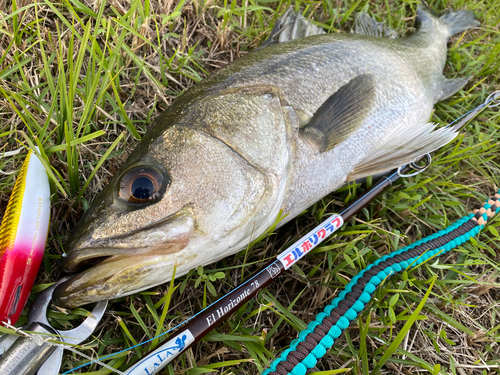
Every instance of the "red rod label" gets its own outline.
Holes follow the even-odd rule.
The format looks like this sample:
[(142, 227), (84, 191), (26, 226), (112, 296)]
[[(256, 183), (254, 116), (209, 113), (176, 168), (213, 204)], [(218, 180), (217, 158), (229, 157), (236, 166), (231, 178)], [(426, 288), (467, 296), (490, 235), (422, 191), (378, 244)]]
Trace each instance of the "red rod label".
[(311, 231), (294, 244), (277, 256), (283, 265), (285, 269), (289, 268), (307, 253), (309, 252), (343, 225), (343, 218), (338, 215), (334, 215)]

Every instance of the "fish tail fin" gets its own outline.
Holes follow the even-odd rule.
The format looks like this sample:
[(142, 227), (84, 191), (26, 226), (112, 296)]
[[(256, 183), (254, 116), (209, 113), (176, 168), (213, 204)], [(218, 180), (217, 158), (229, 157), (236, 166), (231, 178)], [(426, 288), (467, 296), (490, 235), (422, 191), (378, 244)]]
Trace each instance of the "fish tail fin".
[(449, 37), (462, 32), (470, 28), (480, 26), (480, 24), (473, 12), (466, 10), (448, 10), (438, 16), (437, 14), (422, 4), (419, 4), (417, 11), (417, 28), (421, 31), (433, 32), (434, 34), (438, 29), (445, 33)]
[(442, 14), (439, 18), (440, 21), (445, 24), (448, 30), (450, 36), (460, 33), (470, 28), (475, 27), (479, 27), (480, 23), (477, 19), (475, 15), (472, 11), (464, 10), (459, 10), (453, 11), (449, 10)]

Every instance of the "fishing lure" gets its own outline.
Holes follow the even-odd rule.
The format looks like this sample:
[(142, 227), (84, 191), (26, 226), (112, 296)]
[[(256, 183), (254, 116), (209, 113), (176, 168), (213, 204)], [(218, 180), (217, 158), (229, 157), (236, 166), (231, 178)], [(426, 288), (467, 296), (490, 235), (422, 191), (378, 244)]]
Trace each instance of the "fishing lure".
[(29, 295), (43, 257), (48, 231), (50, 212), (50, 188), (48, 178), (44, 167), (36, 155), (31, 150), (25, 160), (18, 176), (0, 227), (0, 323), (15, 324), (23, 309)]

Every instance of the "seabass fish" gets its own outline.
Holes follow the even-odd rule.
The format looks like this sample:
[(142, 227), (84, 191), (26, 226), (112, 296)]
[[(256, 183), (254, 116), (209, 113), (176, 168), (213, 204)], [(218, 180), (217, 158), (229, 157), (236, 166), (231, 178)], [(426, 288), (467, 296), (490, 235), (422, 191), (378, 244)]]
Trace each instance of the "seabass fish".
[[(422, 6), (418, 10), (418, 31), (406, 39), (391, 38), (395, 33), (364, 14), (357, 20), (357, 34), (299, 36), (322, 33), (293, 12), (288, 12), (275, 28), (265, 47), (253, 52), (191, 88), (176, 100), (168, 110), (161, 114), (113, 179), (95, 200), (79, 222), (66, 248), (68, 255), (62, 263), (66, 272), (81, 271), (56, 289), (55, 302), (61, 306), (73, 307), (94, 301), (132, 294), (170, 280), (175, 266), (178, 276), (197, 266), (211, 263), (238, 251), (273, 224), (281, 209), (289, 220), (347, 181), (391, 169), (406, 163), (449, 142), (457, 135), (449, 129), (437, 129), (428, 122), (435, 103), (452, 95), (466, 84), (467, 79), (446, 79), (442, 73), (446, 61), (447, 41), (453, 35), (479, 24), (471, 11), (451, 11), (437, 17)], [(294, 25), (288, 27), (288, 19), (294, 19)]]

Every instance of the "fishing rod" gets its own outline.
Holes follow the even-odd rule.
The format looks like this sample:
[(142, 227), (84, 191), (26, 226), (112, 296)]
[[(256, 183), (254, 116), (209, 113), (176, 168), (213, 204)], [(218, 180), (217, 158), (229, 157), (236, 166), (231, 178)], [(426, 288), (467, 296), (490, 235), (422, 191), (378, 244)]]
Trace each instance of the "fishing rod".
[[(127, 375), (154, 375), (206, 335), (210, 331), (215, 328), (239, 308), (256, 295), (270, 283), (342, 226), (344, 222), (351, 218), (378, 195), (391, 186), (400, 178), (413, 176), (424, 171), (431, 163), (431, 156), (426, 154), (408, 165), (399, 168), (389, 176), (382, 179), (338, 215), (331, 216), (299, 240), (285, 250), (248, 280), (186, 321), (159, 336), (161, 336), (175, 329), (180, 329), (171, 339), (123, 372)], [(500, 90), (489, 95), (485, 102), (452, 122), (446, 127), (452, 127), (453, 131), (457, 132), (488, 106), (499, 106)], [(63, 374), (67, 374), (82, 367), (95, 362), (94, 361), (75, 368)], [(119, 353), (114, 353), (99, 359), (102, 360)], [(153, 339), (135, 346), (144, 344)]]
[[(431, 156), (427, 154), (420, 157), (415, 161), (399, 168), (389, 176), (382, 179), (368, 191), (339, 214), (331, 216), (285, 250), (248, 280), (203, 310), (186, 322), (175, 336), (125, 371), (125, 375), (135, 375), (142, 374), (153, 375), (158, 373), (164, 367), (211, 331), (270, 283), (342, 226), (344, 222), (351, 218), (378, 195), (388, 188), (400, 178), (413, 176), (422, 172), (431, 164)], [(487, 98), (485, 102), (454, 121), (447, 126), (457, 133), (468, 123), (483, 110), (489, 106), (497, 106), (496, 102), (500, 96), (500, 91), (496, 91)]]
[(405, 177), (407, 172), (413, 170), (419, 173), (429, 166), (431, 161), (430, 155), (423, 156), (424, 162), (423, 166), (415, 162), (397, 170), (389, 176), (382, 179), (353, 203), (339, 214), (332, 215), (280, 254), (272, 261), (265, 266), (249, 279), (221, 298), (207, 307), (190, 320), (185, 323), (175, 336), (132, 366), (123, 372), (127, 375), (155, 375), (164, 367), (215, 328), (249, 300), (255, 296), (264, 288), (332, 234), (377, 196), (392, 185), (401, 177)]
[[(416, 161), (393, 172), (379, 181), (369, 190), (340, 213), (331, 216), (280, 254), (246, 281), (216, 301), (176, 327), (160, 335), (164, 335), (175, 329), (180, 329), (172, 338), (158, 348), (124, 371), (119, 373), (129, 375), (154, 375), (197, 342), (263, 289), (294, 264), (336, 231), (347, 221), (368, 204), (377, 196), (392, 185), (401, 177), (407, 177), (409, 171), (415, 170), (411, 175), (422, 172), (431, 162), (431, 158), (428, 154)], [(82, 367), (97, 362), (93, 361), (74, 368), (64, 373), (68, 374)], [(100, 358), (101, 361), (122, 352), (121, 351)], [(425, 159), (424, 165), (418, 164), (423, 159)], [(152, 339), (135, 346), (141, 345), (153, 340)]]

